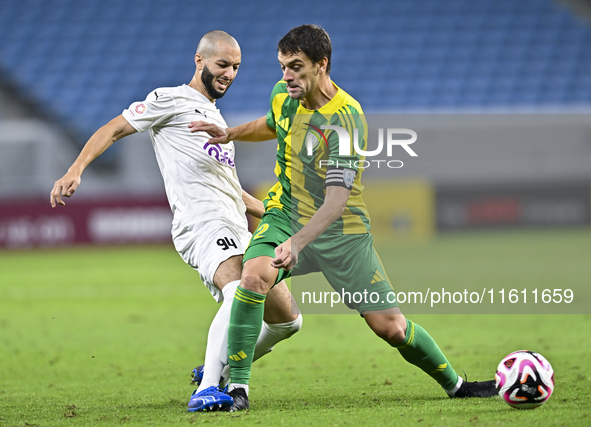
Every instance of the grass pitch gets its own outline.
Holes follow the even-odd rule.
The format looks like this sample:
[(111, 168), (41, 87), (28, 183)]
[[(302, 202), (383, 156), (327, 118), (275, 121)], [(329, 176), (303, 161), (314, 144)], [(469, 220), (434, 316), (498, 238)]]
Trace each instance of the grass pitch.
[[(458, 372), (466, 371), (470, 380), (492, 379), (497, 363), (511, 351), (525, 348), (541, 352), (555, 367), (556, 390), (549, 402), (537, 410), (518, 411), (496, 399), (450, 400), (428, 376), (404, 361), (395, 350), (373, 335), (358, 315), (306, 315), (302, 330), (254, 365), (251, 387), (251, 410), (247, 413), (188, 413), (185, 408), (193, 388), (189, 384), (189, 369), (202, 363), (208, 326), (218, 307), (201, 284), (197, 273), (184, 264), (171, 245), (151, 247), (86, 248), (82, 249), (0, 252), (0, 426), (133, 425), (196, 424), (223, 425), (417, 425), (425, 426), (548, 425), (591, 425), (591, 315), (409, 315), (431, 333)], [(539, 279), (557, 287), (591, 284), (591, 231), (582, 229), (565, 231), (535, 231), (448, 235), (423, 245), (380, 248), (380, 254), (394, 283), (398, 281), (428, 281), (444, 287), (467, 273), (471, 280), (498, 281), (514, 288)]]

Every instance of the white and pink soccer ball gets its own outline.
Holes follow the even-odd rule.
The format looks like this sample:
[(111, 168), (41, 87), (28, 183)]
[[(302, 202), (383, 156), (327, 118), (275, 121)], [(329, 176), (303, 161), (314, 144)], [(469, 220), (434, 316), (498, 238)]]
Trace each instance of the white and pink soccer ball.
[(499, 364), (495, 375), (496, 385), (498, 391), (501, 398), (512, 407), (522, 409), (532, 409), (541, 405), (547, 401), (553, 393), (554, 387), (554, 373), (551, 365), (541, 354), (525, 350), (521, 350), (512, 353), (505, 357)]

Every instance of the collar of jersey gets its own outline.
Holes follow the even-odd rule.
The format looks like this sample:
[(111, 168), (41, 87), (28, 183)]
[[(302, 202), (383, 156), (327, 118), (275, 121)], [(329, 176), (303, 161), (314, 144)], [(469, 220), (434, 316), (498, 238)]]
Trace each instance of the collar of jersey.
[(327, 103), (317, 110), (310, 110), (306, 108), (300, 103), (300, 108), (304, 110), (304, 112), (308, 112), (312, 113), (316, 111), (322, 114), (329, 114), (334, 113), (335, 109), (334, 110), (333, 105), (340, 103), (343, 91), (331, 80), (331, 82), (337, 90), (337, 92), (333, 98)]
[(204, 95), (200, 92), (192, 87), (186, 84), (183, 84), (183, 87), (187, 88), (191, 91), (195, 93), (200, 99), (202, 101), (206, 104), (204, 107), (210, 107), (210, 105), (213, 110), (217, 110), (215, 103), (215, 99), (213, 103)]

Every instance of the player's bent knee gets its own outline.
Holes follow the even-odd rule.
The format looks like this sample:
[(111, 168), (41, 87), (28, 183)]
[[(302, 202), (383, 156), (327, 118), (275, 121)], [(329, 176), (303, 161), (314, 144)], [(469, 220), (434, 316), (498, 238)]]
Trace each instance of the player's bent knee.
[(372, 330), (381, 338), (385, 341), (392, 345), (396, 345), (401, 343), (404, 341), (406, 334), (406, 329), (394, 321), (390, 321), (377, 325), (371, 325)]
[(390, 327), (378, 330), (373, 329), (377, 336), (378, 336), (389, 344), (395, 345), (401, 343), (404, 339), (406, 335), (406, 331), (401, 328), (398, 325), (394, 324), (390, 326)]
[(240, 285), (243, 288), (261, 294), (266, 295), (270, 289), (272, 285), (268, 283), (259, 275), (255, 273), (249, 273), (243, 272)]
[(275, 283), (277, 277), (278, 271), (270, 265), (270, 257), (264, 257), (264, 256), (247, 260), (244, 264), (241, 279), (241, 287), (260, 294), (266, 295), (271, 289)]

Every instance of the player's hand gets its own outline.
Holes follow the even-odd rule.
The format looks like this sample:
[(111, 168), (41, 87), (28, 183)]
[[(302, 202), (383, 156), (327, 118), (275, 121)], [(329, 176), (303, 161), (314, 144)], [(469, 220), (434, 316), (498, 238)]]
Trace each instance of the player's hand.
[(188, 126), (191, 133), (202, 131), (208, 133), (212, 138), (208, 140), (208, 143), (213, 144), (225, 144), (231, 141), (228, 134), (227, 130), (209, 122), (199, 121), (192, 121)]
[(62, 199), (62, 195), (64, 197), (71, 197), (74, 193), (80, 184), (81, 180), (80, 174), (75, 173), (69, 171), (60, 179), (54, 183), (54, 187), (50, 193), (50, 201), (52, 208), (56, 208), (56, 202), (61, 205), (65, 207), (65, 203)]
[(298, 251), (295, 245), (291, 245), (291, 239), (288, 240), (275, 248), (275, 253), (276, 257), (271, 260), (271, 266), (275, 268), (281, 268), (286, 271), (290, 271), (296, 266), (298, 259)]

